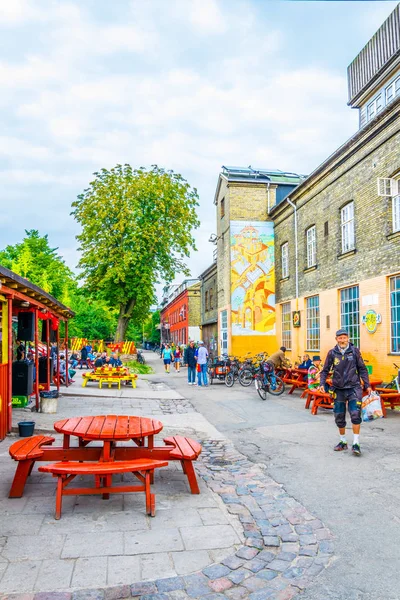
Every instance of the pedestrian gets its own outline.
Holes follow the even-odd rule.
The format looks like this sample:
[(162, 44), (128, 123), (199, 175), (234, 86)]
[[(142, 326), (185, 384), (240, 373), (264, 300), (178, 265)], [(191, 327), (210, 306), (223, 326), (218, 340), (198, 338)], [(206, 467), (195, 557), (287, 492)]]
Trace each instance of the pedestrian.
[(88, 354), (87, 347), (84, 345), (81, 349), (80, 353), (81, 357), (79, 362), (81, 371), (82, 369), (83, 364), (85, 364), (87, 369), (89, 369), (88, 362), (87, 363)]
[(370, 385), (368, 373), (359, 349), (349, 342), (348, 332), (344, 329), (339, 329), (336, 333), (336, 346), (328, 352), (325, 363), (320, 375), (320, 392), (325, 391), (326, 380), (331, 370), (333, 370), (332, 381), (335, 422), (339, 429), (340, 441), (334, 448), (335, 451), (342, 451), (348, 448), (345, 434), (346, 420), (346, 403), (352, 424), (353, 436), (352, 453), (357, 456), (361, 455), (359, 439), (361, 420), (362, 389), (360, 377), (368, 394), (372, 391)]
[(196, 379), (196, 350), (194, 340), (190, 340), (189, 344), (186, 348), (184, 354), (184, 361), (187, 365), (188, 371), (188, 385), (192, 385), (197, 386)]
[(174, 363), (176, 372), (180, 372), (181, 355), (181, 351), (178, 345), (176, 347), (173, 354), (174, 358)]
[(172, 356), (173, 356), (172, 351), (169, 345), (167, 344), (166, 343), (165, 347), (162, 352), (162, 356), (164, 363), (165, 372), (169, 374), (170, 372), (170, 367)]
[(198, 386), (203, 386), (201, 385), (208, 386), (207, 370), (208, 352), (204, 345), (203, 341), (199, 341), (199, 346), (197, 352), (197, 362), (198, 382)]

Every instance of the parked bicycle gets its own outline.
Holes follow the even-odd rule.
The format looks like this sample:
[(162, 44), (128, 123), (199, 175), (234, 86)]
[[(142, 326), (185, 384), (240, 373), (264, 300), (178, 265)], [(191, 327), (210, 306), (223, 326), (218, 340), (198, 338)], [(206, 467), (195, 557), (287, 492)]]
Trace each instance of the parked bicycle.
[(230, 370), (230, 359), (226, 356), (210, 358), (208, 362), (208, 367), (207, 371), (210, 385), (214, 384), (214, 380), (222, 381), (225, 382), (226, 376)]
[(272, 366), (268, 362), (264, 361), (260, 365), (255, 376), (255, 386), (261, 399), (265, 401), (269, 392), (274, 395), (281, 395), (285, 390), (285, 385), (282, 379), (275, 374)]
[(393, 364), (394, 366), (397, 372), (397, 373), (390, 382), (382, 386), (386, 389), (393, 389), (400, 393), (400, 369), (398, 365), (394, 363)]

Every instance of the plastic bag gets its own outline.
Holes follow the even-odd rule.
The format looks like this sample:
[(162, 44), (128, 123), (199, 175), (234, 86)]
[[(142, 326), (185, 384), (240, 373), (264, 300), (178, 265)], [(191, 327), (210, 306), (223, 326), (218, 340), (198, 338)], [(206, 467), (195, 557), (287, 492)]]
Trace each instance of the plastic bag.
[(362, 416), (362, 421), (367, 422), (379, 418), (383, 418), (383, 414), (382, 409), (380, 397), (378, 393), (373, 391), (369, 395), (364, 397), (362, 401), (362, 406), (361, 410)]

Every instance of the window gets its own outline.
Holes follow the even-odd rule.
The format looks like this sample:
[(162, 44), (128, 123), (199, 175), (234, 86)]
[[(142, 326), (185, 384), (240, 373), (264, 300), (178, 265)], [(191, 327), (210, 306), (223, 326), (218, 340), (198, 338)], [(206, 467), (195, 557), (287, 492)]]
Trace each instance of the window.
[(309, 268), (316, 265), (316, 227), (312, 226), (306, 231), (307, 253), (307, 267)]
[(370, 120), (381, 110), (382, 106), (382, 94), (379, 94), (371, 103), (367, 105), (367, 118), (368, 122)]
[(209, 293), (209, 309), (212, 310), (213, 310), (213, 290), (214, 289), (210, 288)]
[(205, 311), (209, 310), (208, 309), (208, 291), (206, 291), (205, 294)]
[(289, 277), (289, 273), (288, 248), (288, 241), (281, 246), (281, 252), (282, 274), (282, 279)]
[(221, 319), (221, 326), (220, 330), (221, 336), (221, 353), (222, 355), (227, 354), (228, 350), (228, 322), (227, 311), (225, 310), (220, 312), (222, 313), (220, 315)]
[(320, 321), (319, 300), (319, 296), (313, 296), (306, 299), (306, 320), (307, 328), (306, 351), (315, 351), (319, 350), (320, 346)]
[(223, 218), (225, 214), (225, 197), (221, 199), (220, 209), (220, 213), (222, 219)]
[(390, 84), (386, 87), (385, 92), (386, 104), (388, 104), (394, 97), (400, 93), (400, 76), (399, 76)]
[(355, 245), (354, 220), (354, 202), (350, 202), (345, 206), (341, 210), (341, 221), (342, 243), (342, 254), (354, 249)]
[(329, 234), (329, 223), (327, 220), (324, 224), (324, 235), (326, 238)]
[(288, 302), (281, 305), (281, 309), (282, 313), (281, 312), (282, 322), (282, 345), (286, 347), (289, 351), (291, 348), (291, 304), (292, 303)]
[(390, 298), (391, 320), (391, 353), (400, 353), (400, 275), (390, 278)]
[(359, 301), (359, 286), (354, 286), (340, 290), (340, 305), (341, 327), (347, 330), (349, 334), (350, 342), (359, 348), (360, 344), (360, 324)]
[(400, 231), (400, 195), (398, 195), (392, 198), (392, 214), (393, 232), (396, 232)]

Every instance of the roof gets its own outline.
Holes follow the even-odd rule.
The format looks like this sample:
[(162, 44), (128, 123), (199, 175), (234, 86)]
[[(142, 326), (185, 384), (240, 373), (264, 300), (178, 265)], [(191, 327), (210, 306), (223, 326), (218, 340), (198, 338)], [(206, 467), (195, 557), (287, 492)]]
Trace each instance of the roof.
[[(20, 276), (8, 269), (0, 265), (0, 286), (4, 286), (33, 300), (32, 303), (40, 303), (46, 306), (50, 310), (58, 315), (68, 319), (73, 317), (76, 314), (69, 308), (61, 303), (55, 298), (28, 280)], [(0, 288), (0, 294), (4, 291)]]
[(349, 66), (347, 70), (348, 76), (348, 86), (349, 100), (348, 104), (356, 107), (360, 105), (360, 99), (366, 91), (367, 94), (373, 84), (377, 84), (400, 62), (400, 4), (398, 4), (393, 11)]
[(260, 183), (270, 183), (286, 185), (297, 185), (307, 176), (291, 172), (287, 172), (277, 169), (253, 168), (250, 166), (246, 168), (231, 166), (222, 166), (222, 175), (225, 176), (228, 181), (250, 181)]

